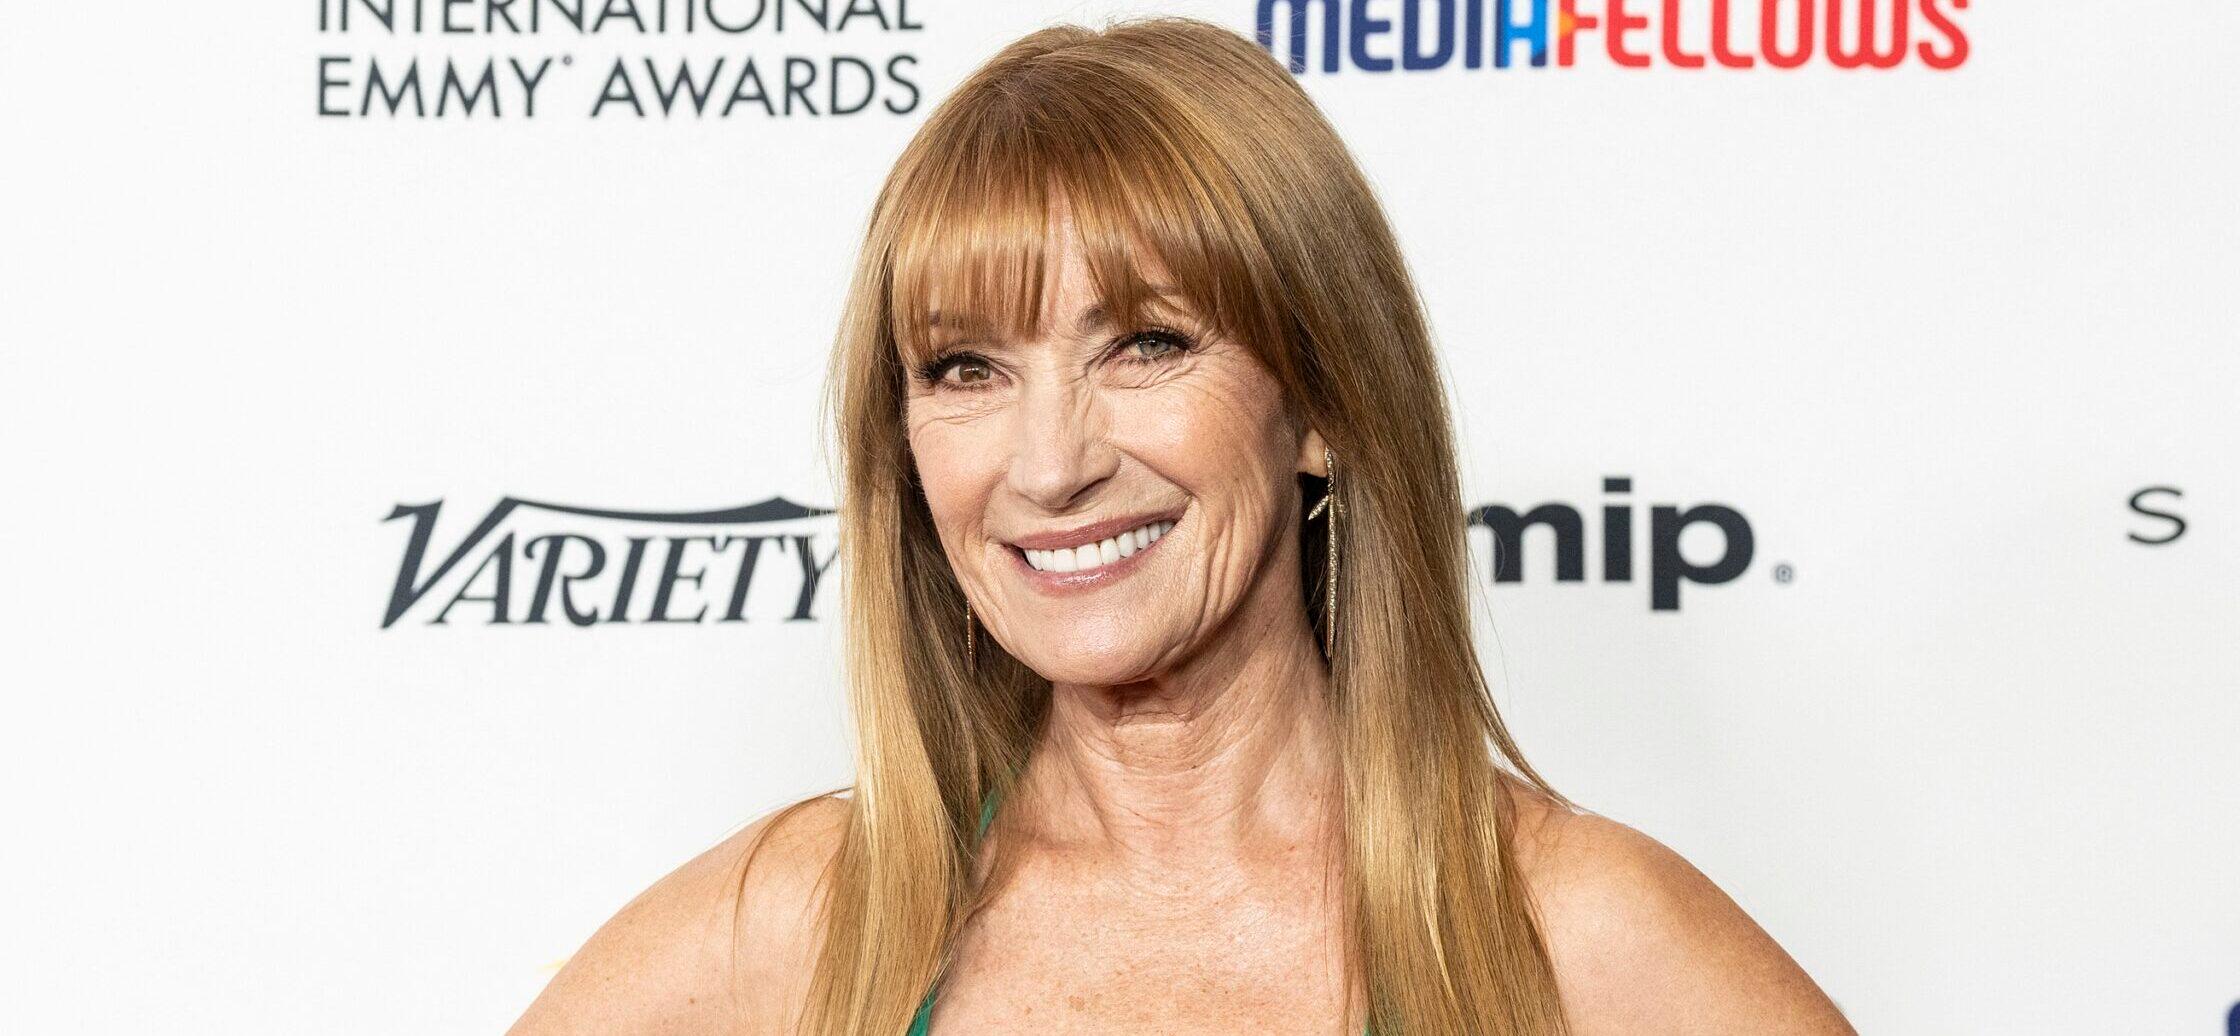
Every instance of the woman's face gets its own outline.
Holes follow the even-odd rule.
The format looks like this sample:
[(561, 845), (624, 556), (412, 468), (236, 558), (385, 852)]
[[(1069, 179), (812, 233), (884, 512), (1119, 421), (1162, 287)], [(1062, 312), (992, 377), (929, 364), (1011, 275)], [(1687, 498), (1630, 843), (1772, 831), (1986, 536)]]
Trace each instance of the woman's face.
[(1156, 676), (1198, 653), (1228, 622), (1262, 608), (1299, 608), (1296, 537), (1299, 471), (1322, 473), (1322, 439), (1291, 425), (1275, 378), (1243, 344), (1206, 336), (1200, 319), (1170, 301), (1152, 311), (1158, 326), (1122, 327), (1104, 319), (1069, 220), (1061, 215), (1053, 236), (1054, 281), (1036, 338), (1003, 342), (937, 327), (935, 357), (912, 373), (906, 407), (909, 440), (940, 539), (981, 621), (1015, 657), (1054, 682), (1111, 685)]

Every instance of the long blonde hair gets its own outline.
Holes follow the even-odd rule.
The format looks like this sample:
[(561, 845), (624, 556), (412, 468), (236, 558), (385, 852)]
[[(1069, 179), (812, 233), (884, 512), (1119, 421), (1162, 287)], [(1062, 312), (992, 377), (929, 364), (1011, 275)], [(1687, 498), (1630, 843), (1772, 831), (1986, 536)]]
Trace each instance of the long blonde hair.
[[(1063, 198), (1108, 313), (1133, 323), (1150, 293), (1141, 260), (1155, 258), (1194, 313), (1267, 364), (1302, 422), (1320, 431), (1339, 459), (1341, 579), (1331, 691), (1341, 734), (1348, 936), (1378, 1033), (1560, 1033), (1564, 1027), (1551, 965), (1513, 859), (1508, 781), (1548, 790), (1519, 754), (1494, 706), (1472, 640), (1463, 513), (1447, 406), (1420, 301), (1380, 206), (1345, 147), (1302, 89), (1268, 54), (1228, 29), (1195, 19), (1157, 18), (1038, 30), (1003, 49), (937, 106), (897, 160), (874, 206), (837, 337), (832, 381), (842, 482), (840, 525), (849, 689), (858, 739), (850, 819), (828, 878), (804, 1029), (829, 1036), (902, 1033), (971, 910), (979, 806), (1021, 769), (1047, 707), (1050, 685), (981, 635), (977, 666), (966, 667), (966, 605), (922, 496), (902, 421), (907, 363), (928, 349), (924, 317), (938, 287), (944, 323), (959, 309), (1006, 333), (1030, 333), (1040, 317), (1051, 212)], [(1323, 632), (1321, 522), (1302, 528), (1303, 608)]]

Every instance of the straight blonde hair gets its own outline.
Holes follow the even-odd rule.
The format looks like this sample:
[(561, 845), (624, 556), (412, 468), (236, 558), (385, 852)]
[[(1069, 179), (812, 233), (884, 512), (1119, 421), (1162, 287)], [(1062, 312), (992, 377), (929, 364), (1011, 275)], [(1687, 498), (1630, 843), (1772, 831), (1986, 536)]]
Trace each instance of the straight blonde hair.
[[(1021, 769), (1047, 709), (1050, 685), (982, 635), (975, 667), (966, 666), (966, 602), (933, 528), (902, 423), (907, 368), (929, 350), (926, 314), (938, 291), (944, 326), (960, 313), (1001, 334), (1030, 334), (1040, 319), (1052, 212), (1065, 204), (1108, 313), (1135, 324), (1152, 292), (1143, 261), (1156, 260), (1179, 297), (1216, 332), (1249, 348), (1278, 379), (1298, 420), (1320, 431), (1339, 457), (1342, 555), (1331, 687), (1343, 758), (1347, 935), (1377, 1033), (1551, 1034), (1565, 1031), (1553, 971), (1511, 851), (1510, 782), (1554, 795), (1519, 753), (1494, 706), (1471, 636), (1464, 523), (1448, 409), (1420, 301), (1378, 201), (1343, 144), (1304, 91), (1266, 52), (1228, 29), (1195, 19), (1159, 18), (1041, 29), (1005, 47), (936, 107), (899, 157), (875, 203), (837, 335), (832, 382), (841, 472), (840, 533), (849, 691), (856, 729), (856, 776), (845, 834), (825, 876), (821, 934), (803, 1028), (824, 1036), (903, 1033), (977, 901), (973, 865), (981, 803)], [(1325, 632), (1322, 522), (1302, 527), (1302, 603), (1319, 635)]]

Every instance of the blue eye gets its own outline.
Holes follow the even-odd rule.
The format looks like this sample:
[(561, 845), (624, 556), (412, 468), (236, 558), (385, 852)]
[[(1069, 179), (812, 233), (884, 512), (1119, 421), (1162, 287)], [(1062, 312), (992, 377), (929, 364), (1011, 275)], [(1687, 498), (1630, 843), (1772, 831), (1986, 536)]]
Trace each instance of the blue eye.
[(1190, 350), (1193, 345), (1189, 337), (1180, 332), (1164, 328), (1155, 328), (1128, 335), (1120, 344), (1121, 353), (1125, 359), (1138, 362), (1147, 362), (1164, 359)]

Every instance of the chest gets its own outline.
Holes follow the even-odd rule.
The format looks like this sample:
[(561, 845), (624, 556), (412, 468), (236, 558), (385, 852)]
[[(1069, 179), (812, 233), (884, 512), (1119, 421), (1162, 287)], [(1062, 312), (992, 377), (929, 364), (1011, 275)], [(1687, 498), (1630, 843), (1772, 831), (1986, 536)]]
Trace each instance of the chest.
[(1335, 874), (1319, 877), (1294, 871), (1264, 874), (1232, 873), (1153, 881), (1098, 880), (1060, 873), (1023, 873), (973, 918), (957, 943), (955, 960), (936, 1001), (932, 1033), (1359, 1033), (1362, 1025), (1358, 1003), (1349, 1015), (1341, 891)]

